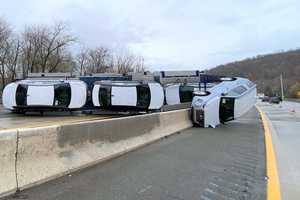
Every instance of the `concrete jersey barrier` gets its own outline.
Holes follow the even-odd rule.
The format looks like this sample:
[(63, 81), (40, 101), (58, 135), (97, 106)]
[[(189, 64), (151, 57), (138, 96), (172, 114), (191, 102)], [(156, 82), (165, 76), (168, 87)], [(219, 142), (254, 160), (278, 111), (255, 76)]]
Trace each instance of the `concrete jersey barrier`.
[(15, 166), (16, 168), (16, 162), (17, 140), (17, 132), (16, 130), (10, 131), (12, 130), (2, 130), (4, 131), (0, 131), (0, 196), (7, 195), (13, 193), (17, 190), (16, 173)]
[[(56, 125), (47, 127), (18, 129), (18, 147), (16, 166), (16, 174), (13, 173), (18, 189), (24, 189), (32, 186), (64, 175), (72, 172), (125, 153), (181, 130), (191, 127), (192, 123), (190, 119), (190, 109), (174, 111), (111, 119), (95, 121), (91, 121), (62, 125)], [(4, 187), (0, 193), (6, 190)], [(13, 168), (16, 162), (13, 162)], [(4, 162), (1, 159), (0, 163)], [(7, 179), (12, 179), (12, 176)]]

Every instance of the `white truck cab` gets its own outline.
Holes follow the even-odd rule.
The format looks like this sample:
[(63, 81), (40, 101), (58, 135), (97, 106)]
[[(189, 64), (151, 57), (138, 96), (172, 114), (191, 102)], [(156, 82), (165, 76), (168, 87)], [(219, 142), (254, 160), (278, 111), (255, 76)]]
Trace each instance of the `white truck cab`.
[(233, 120), (241, 116), (248, 111), (255, 104), (256, 100), (256, 85), (247, 79), (243, 78), (223, 78), (221, 82), (213, 87), (209, 89), (205, 92), (195, 92), (194, 95), (192, 104), (193, 114), (192, 118), (194, 123), (199, 125), (202, 127), (216, 127), (218, 124)]

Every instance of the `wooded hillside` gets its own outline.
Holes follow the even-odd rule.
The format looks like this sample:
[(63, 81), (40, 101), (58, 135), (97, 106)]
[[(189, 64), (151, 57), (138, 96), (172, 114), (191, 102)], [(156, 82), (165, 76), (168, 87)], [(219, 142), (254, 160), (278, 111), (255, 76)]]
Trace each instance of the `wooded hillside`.
[(218, 66), (208, 71), (209, 74), (213, 74), (233, 76), (239, 76), (246, 77), (254, 81), (258, 86), (259, 92), (263, 92), (267, 95), (273, 95), (280, 94), (280, 74), (284, 75), (283, 76), (285, 95), (291, 97), (296, 97), (297, 91), (300, 91), (300, 49), (272, 54), (265, 55), (261, 55), (251, 58), (223, 65)]

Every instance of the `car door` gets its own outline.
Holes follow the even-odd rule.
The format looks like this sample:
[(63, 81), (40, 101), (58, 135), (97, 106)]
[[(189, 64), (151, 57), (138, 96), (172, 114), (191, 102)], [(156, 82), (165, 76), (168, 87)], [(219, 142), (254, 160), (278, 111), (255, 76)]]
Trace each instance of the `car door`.
[(111, 105), (114, 106), (136, 106), (137, 104), (137, 91), (136, 86), (113, 86), (111, 90)]
[(50, 85), (52, 86), (28, 86), (27, 95), (27, 105), (30, 106), (53, 106), (54, 98), (54, 86)]

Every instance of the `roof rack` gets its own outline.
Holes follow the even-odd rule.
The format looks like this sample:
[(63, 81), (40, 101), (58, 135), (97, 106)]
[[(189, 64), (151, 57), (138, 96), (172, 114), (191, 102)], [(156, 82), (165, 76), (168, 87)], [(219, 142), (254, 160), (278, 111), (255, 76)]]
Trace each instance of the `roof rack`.
[(154, 79), (162, 84), (177, 83), (199, 83), (200, 81), (200, 74), (204, 74), (198, 70), (194, 70), (192, 71), (164, 71), (154, 72)]
[(75, 76), (70, 73), (29, 73), (26, 77), (26, 79), (62, 79), (75, 78)]
[(81, 76), (79, 77), (121, 77), (125, 76), (123, 74), (113, 73), (92, 73), (88, 74)]

